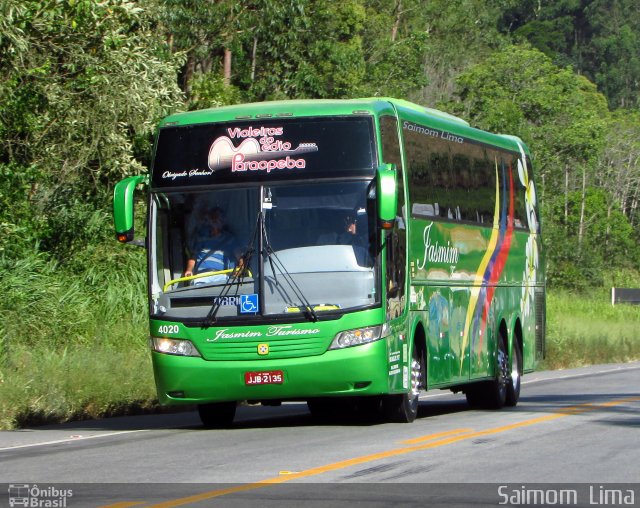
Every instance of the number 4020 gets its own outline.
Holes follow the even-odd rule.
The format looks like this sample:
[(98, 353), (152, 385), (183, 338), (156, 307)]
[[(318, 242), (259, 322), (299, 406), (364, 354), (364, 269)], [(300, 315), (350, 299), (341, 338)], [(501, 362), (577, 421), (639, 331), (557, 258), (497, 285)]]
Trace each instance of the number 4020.
[(160, 334), (177, 334), (179, 331), (179, 326), (177, 325), (163, 325), (158, 328), (159, 335)]

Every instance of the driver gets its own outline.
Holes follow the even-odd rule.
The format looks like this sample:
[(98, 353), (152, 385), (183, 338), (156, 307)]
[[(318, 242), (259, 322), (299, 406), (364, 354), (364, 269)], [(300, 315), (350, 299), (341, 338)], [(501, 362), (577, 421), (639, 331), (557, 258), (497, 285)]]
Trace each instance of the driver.
[[(236, 238), (227, 230), (224, 218), (224, 214), (221, 208), (215, 206), (207, 215), (204, 220), (204, 226), (201, 230), (201, 234), (193, 239), (188, 246), (189, 254), (183, 276), (188, 277), (198, 273), (223, 271), (229, 269), (235, 268), (237, 264), (241, 264), (239, 255), (240, 251)], [(226, 281), (228, 274), (219, 274), (200, 278), (194, 281), (195, 285)]]

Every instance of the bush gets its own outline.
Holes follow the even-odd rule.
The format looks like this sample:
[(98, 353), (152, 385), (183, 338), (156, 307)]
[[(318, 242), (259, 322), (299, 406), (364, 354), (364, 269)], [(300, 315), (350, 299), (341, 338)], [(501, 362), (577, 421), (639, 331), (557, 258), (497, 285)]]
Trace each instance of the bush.
[(62, 263), (54, 261), (46, 253), (35, 251), (28, 256), (11, 263), (5, 257), (0, 272), (0, 284), (4, 295), (0, 305), (0, 428), (9, 428), (18, 425), (110, 415), (153, 405), (155, 400), (153, 377), (147, 344), (148, 326), (144, 250), (119, 245), (107, 240), (100, 243), (91, 244)]

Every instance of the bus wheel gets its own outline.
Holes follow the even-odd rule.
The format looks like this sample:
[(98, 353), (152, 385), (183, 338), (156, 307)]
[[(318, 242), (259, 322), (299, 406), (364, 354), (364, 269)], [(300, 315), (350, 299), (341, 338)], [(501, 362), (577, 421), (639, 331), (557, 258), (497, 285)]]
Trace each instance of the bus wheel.
[(497, 338), (498, 342), (498, 348), (496, 354), (496, 375), (493, 380), (475, 383), (467, 387), (465, 393), (468, 404), (473, 408), (496, 409), (502, 408), (506, 404), (508, 387), (511, 382), (511, 377), (509, 369), (509, 363), (504, 340), (502, 333), (499, 333)]
[(230, 402), (225, 402), (204, 404), (198, 405), (198, 413), (205, 428), (222, 428), (230, 426), (234, 419), (238, 402), (232, 401)]
[(484, 383), (481, 383), (475, 384), (467, 386), (465, 390), (465, 394), (468, 405), (472, 408), (483, 408), (486, 404), (484, 394)]
[(514, 340), (512, 351), (511, 366), (509, 379), (507, 385), (505, 406), (513, 407), (517, 405), (520, 393), (522, 368), (522, 354), (517, 340)]
[(422, 387), (423, 373), (423, 361), (416, 347), (414, 346), (411, 365), (411, 375), (410, 379), (411, 385), (411, 389), (408, 393), (388, 395), (382, 398), (382, 406), (385, 417), (389, 421), (401, 423), (410, 423), (414, 421), (417, 416), (419, 403), (419, 394)]

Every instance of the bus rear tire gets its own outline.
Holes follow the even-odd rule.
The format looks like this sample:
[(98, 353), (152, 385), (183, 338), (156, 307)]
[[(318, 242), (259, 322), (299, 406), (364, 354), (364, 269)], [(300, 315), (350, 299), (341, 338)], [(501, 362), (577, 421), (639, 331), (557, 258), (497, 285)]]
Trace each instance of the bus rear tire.
[(472, 384), (466, 389), (465, 393), (468, 404), (473, 408), (494, 409), (494, 410), (501, 409), (507, 403), (507, 397), (508, 387), (511, 383), (511, 377), (509, 369), (509, 360), (502, 332), (499, 332), (497, 337), (496, 366), (496, 374), (494, 379)]
[(200, 418), (205, 428), (225, 428), (230, 426), (234, 420), (237, 406), (237, 401), (233, 401), (229, 402), (221, 402), (197, 405)]
[(514, 340), (512, 349), (510, 374), (507, 386), (505, 406), (510, 407), (516, 406), (519, 400), (521, 384), (522, 368), (522, 355), (518, 341)]

